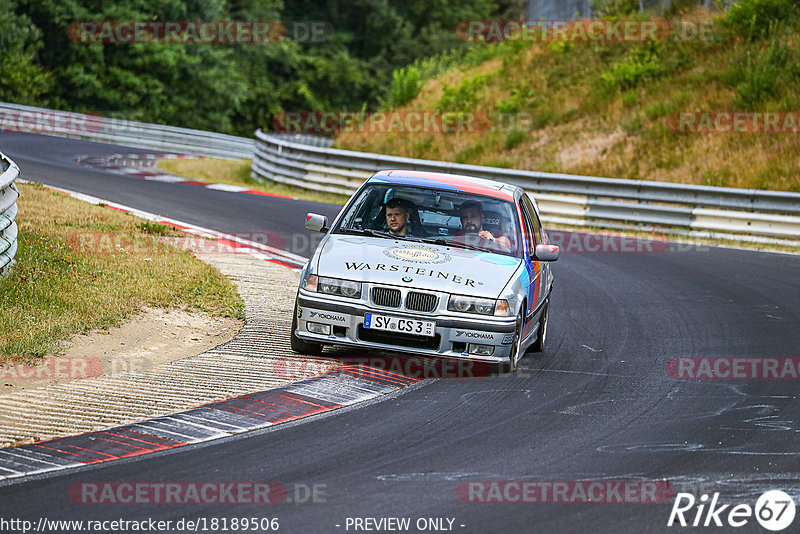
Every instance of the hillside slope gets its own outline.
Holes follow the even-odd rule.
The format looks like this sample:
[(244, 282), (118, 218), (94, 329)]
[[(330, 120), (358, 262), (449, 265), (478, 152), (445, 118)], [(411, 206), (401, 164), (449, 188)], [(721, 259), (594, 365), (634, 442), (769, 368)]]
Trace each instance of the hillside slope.
[[(800, 52), (796, 4), (788, 0), (742, 0), (727, 15), (698, 8), (671, 19), (669, 32), (661, 21), (658, 40), (643, 42), (583, 42), (572, 39), (475, 43), (469, 55), (420, 85), (419, 94), (395, 112), (431, 114), (447, 111), (459, 112), (476, 127), (455, 133), (413, 132), (402, 126), (390, 128), (388, 133), (372, 133), (368, 120), (363, 130), (339, 133), (335, 145), (341, 148), (493, 166), (600, 176), (776, 190), (800, 191)], [(690, 33), (698, 29), (712, 38), (676, 38), (676, 32)], [(396, 86), (408, 71), (395, 72)], [(748, 112), (737, 118), (720, 112)], [(487, 116), (492, 126), (483, 130)]]

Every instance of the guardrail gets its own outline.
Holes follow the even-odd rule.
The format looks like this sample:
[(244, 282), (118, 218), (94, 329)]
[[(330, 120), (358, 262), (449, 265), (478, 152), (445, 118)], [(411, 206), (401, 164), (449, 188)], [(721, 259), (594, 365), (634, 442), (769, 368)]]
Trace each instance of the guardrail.
[[(270, 134), (257, 130), (255, 140), (210, 132), (4, 103), (0, 103), (0, 129), (86, 139), (189, 154), (234, 158), (253, 157), (252, 176), (315, 190), (350, 194), (376, 170), (392, 168), (434, 172), (447, 172), (487, 178), (517, 185), (534, 194), (545, 222), (571, 225), (659, 231), (702, 237), (717, 237), (756, 241), (777, 241), (800, 246), (800, 193), (739, 189), (525, 171), (400, 157), (330, 148), (331, 140), (319, 136)], [(13, 232), (9, 223), (7, 233)]]
[(35, 133), (105, 142), (188, 154), (226, 158), (248, 158), (252, 156), (254, 145), (253, 139), (180, 127), (152, 124), (121, 119), (108, 118), (90, 114), (60, 111), (0, 102), (0, 130), (5, 131)]
[(16, 202), (19, 196), (19, 192), (14, 182), (19, 176), (19, 169), (13, 161), (0, 153), (0, 192), (0, 278), (8, 273), (15, 262), (14, 258), (17, 250), (17, 240), (18, 230), (16, 219), (18, 209)]
[(258, 130), (251, 174), (256, 179), (265, 179), (315, 190), (349, 195), (375, 171), (383, 169), (404, 169), (433, 172), (447, 172), (491, 179), (520, 186), (536, 196), (543, 219), (549, 223), (619, 229), (654, 230), (697, 237), (728, 238), (753, 241), (780, 242), (800, 246), (800, 193), (730, 188), (584, 176), (527, 171), (408, 158), (314, 146)]

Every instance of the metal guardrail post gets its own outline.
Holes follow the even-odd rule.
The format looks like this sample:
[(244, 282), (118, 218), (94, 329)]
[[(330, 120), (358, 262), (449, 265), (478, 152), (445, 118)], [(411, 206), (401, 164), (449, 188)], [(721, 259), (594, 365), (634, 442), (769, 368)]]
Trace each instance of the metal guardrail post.
[(14, 182), (19, 175), (19, 169), (13, 161), (0, 153), (0, 169), (2, 173), (0, 177), (0, 277), (6, 275), (14, 265), (17, 246), (18, 229), (16, 219), (18, 209), (16, 202), (19, 196), (19, 192)]

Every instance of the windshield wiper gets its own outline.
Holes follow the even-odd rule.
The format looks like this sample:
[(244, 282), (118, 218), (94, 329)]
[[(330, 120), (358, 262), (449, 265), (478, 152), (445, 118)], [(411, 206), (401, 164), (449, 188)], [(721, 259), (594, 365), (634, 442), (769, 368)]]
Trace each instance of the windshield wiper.
[(446, 240), (442, 238), (432, 238), (428, 237), (430, 238), (420, 238), (418, 239), (420, 242), (444, 246), (450, 246), (450, 243)]
[(503, 253), (510, 252), (509, 250), (501, 249), (496, 249), (491, 246), (481, 246), (461, 241), (448, 241), (442, 238), (427, 238), (423, 242), (455, 248), (459, 248), (484, 252), (497, 253)]
[(460, 241), (448, 241), (442, 238), (429, 238), (424, 240), (424, 242), (439, 245), (456, 248), (462, 248), (472, 250), (483, 251), (487, 251), (487, 249), (483, 247)]
[(347, 233), (351, 233), (370, 236), (377, 237), (383, 237), (393, 239), (402, 240), (417, 241), (421, 242), (422, 239), (418, 237), (397, 235), (386, 231), (370, 229), (348, 228), (340, 231)]
[(371, 229), (353, 228), (346, 228), (341, 230), (341, 232), (345, 233), (365, 235), (371, 236), (388, 237), (394, 237), (387, 232), (376, 230)]

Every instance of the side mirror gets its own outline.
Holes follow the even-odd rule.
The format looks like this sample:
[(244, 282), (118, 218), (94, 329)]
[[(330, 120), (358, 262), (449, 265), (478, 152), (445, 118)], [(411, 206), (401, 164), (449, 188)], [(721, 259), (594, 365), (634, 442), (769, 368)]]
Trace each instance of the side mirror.
[(550, 261), (557, 261), (559, 257), (559, 247), (556, 245), (550, 245), (540, 244), (535, 246), (535, 252), (534, 256), (536, 260), (549, 262)]
[(328, 231), (328, 221), (326, 216), (321, 215), (312, 213), (308, 213), (306, 216), (305, 227), (310, 230), (325, 233)]

